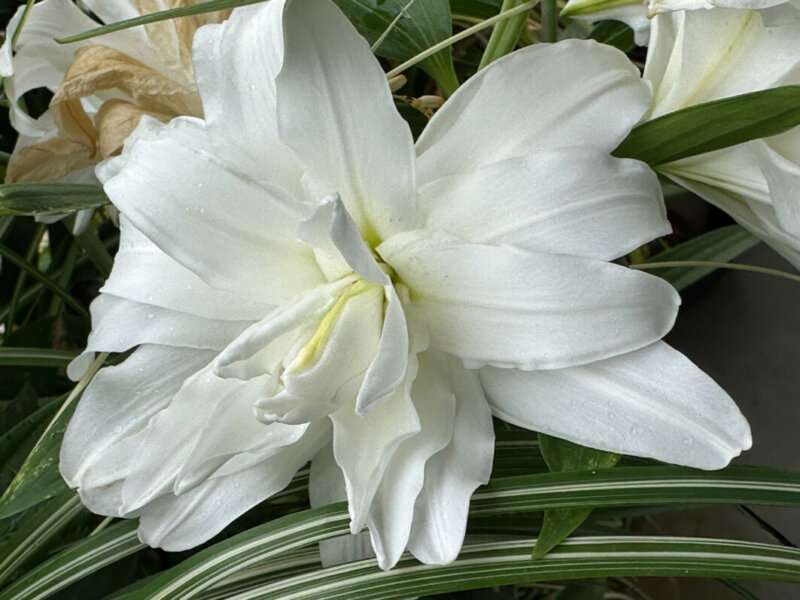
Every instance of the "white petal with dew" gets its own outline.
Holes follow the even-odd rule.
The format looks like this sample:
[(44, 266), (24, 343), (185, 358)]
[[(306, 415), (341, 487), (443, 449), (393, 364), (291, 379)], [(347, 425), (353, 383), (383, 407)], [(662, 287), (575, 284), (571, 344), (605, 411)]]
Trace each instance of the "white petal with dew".
[[(84, 472), (122, 440), (140, 432), (152, 417), (167, 405), (186, 379), (207, 364), (213, 356), (212, 352), (159, 346), (142, 346), (120, 365), (101, 369), (86, 389), (66, 430), (60, 456), (60, 471), (71, 487), (81, 487)], [(118, 472), (123, 477), (132, 461), (129, 455), (125, 465), (107, 466), (110, 473)], [(143, 460), (142, 456), (135, 456), (136, 460)]]
[(433, 347), (462, 358), (468, 367), (490, 365), (528, 369), (550, 369), (587, 363), (643, 347), (662, 337), (673, 325), (680, 299), (673, 287), (658, 278), (601, 261), (567, 255), (526, 251), (513, 247), (466, 243), (432, 231), (414, 231), (395, 236), (377, 248), (380, 254), (411, 290), (411, 307), (427, 320)]
[(141, 509), (139, 535), (144, 543), (170, 551), (180, 551), (194, 547), (210, 539), (244, 512), (286, 487), (298, 469), (304, 465), (329, 439), (329, 424), (323, 421), (310, 428), (298, 442), (248, 469), (226, 477), (210, 479), (187, 493), (178, 496), (166, 495), (149, 504)]
[(453, 436), (448, 446), (430, 458), (426, 464), (424, 485), (415, 503), (413, 521), (408, 547), (417, 559), (427, 564), (447, 564), (455, 560), (462, 546), (471, 496), (477, 487), (488, 482), (491, 472), (494, 453), (494, 432), (491, 412), (476, 371), (465, 371), (454, 357), (448, 357), (448, 374), (451, 387), (456, 399), (456, 407)]
[(705, 469), (720, 469), (751, 444), (750, 427), (729, 396), (709, 377), (684, 356), (661, 341), (640, 350), (583, 366), (560, 370), (527, 372), (486, 368), (481, 370), (481, 380), (496, 416), (511, 423), (601, 450), (648, 457), (672, 463)]
[(416, 358), (410, 357), (406, 380), (389, 399), (362, 416), (355, 414), (355, 398), (330, 416), (333, 423), (333, 449), (335, 458), (344, 475), (348, 501), (348, 508), (351, 518), (351, 533), (357, 533), (363, 528), (372, 502), (387, 466), (402, 442), (419, 432), (421, 427), (419, 419), (410, 396), (412, 384), (417, 371)]
[(427, 227), (446, 231), (471, 242), (500, 244), (505, 243), (531, 250), (578, 255), (606, 260), (620, 257), (654, 238), (671, 233), (657, 177), (647, 165), (638, 161), (613, 158), (606, 150), (587, 147), (537, 151), (484, 166), (472, 172), (434, 180), (420, 189), (420, 205)]
[(427, 461), (449, 444), (453, 435), (456, 399), (451, 388), (447, 368), (448, 356), (432, 351), (417, 355), (419, 370), (414, 382), (411, 394), (421, 427), (420, 432), (402, 442), (388, 463), (370, 508), (367, 522), (372, 542), (380, 567), (385, 570), (394, 567), (409, 542), (415, 502), (423, 486)]
[(323, 0), (288, 0), (284, 12), (284, 63), (277, 80), (277, 107), (280, 138), (295, 151), (320, 196), (338, 192), (365, 239), (372, 245), (391, 234), (416, 226), (414, 147), (409, 127), (396, 110), (383, 70), (368, 45), (334, 3)]
[(324, 281), (309, 248), (296, 240), (294, 233), (297, 223), (306, 216), (307, 207), (283, 190), (264, 179), (257, 179), (228, 161), (219, 137), (209, 135), (204, 122), (190, 117), (179, 117), (166, 126), (144, 117), (130, 138), (121, 156), (100, 165), (96, 171), (113, 203), (138, 229), (167, 254), (213, 287), (268, 304), (277, 305), (289, 300), (298, 293)]
[(473, 171), (479, 167), (539, 150), (563, 147), (588, 146), (611, 151), (625, 138), (650, 105), (651, 95), (649, 85), (641, 80), (639, 73), (623, 53), (607, 45), (587, 41), (567, 40), (556, 44), (538, 44), (522, 49), (494, 62), (464, 83), (430, 121), (417, 142), (419, 179), (421, 184), (446, 176)]

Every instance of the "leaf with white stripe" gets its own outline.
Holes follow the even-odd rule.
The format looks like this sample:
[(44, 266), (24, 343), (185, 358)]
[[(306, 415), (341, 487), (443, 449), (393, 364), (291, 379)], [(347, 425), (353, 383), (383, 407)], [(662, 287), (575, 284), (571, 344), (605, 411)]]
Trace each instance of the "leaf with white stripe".
[(110, 527), (98, 534), (87, 538), (73, 544), (63, 551), (43, 563), (0, 592), (0, 600), (43, 600), (71, 584), (86, 577), (102, 568), (136, 552), (145, 547), (139, 540), (136, 531), (138, 524), (134, 521), (126, 521)]
[(530, 559), (530, 548), (536, 540), (526, 540), (465, 545), (457, 560), (449, 565), (439, 567), (423, 565), (406, 556), (390, 571), (381, 571), (373, 560), (351, 563), (289, 578), (230, 597), (226, 600), (387, 600), (520, 583), (584, 578), (657, 576), (670, 577), (719, 577), (800, 582), (800, 550), (773, 545), (709, 539), (639, 536), (599, 536), (568, 539), (544, 558), (535, 561)]
[(8, 582), (15, 574), (28, 565), (48, 549), (68, 525), (72, 523), (80, 516), (86, 514), (78, 496), (75, 492), (69, 491), (51, 500), (24, 522), (21, 528), (12, 535), (0, 548), (0, 587)]
[[(708, 472), (678, 467), (622, 467), (594, 472), (549, 473), (496, 480), (473, 494), (470, 514), (484, 516), (537, 511), (551, 508), (687, 504), (738, 504), (742, 503), (800, 507), (800, 474), (757, 467), (733, 467), (717, 472)], [(163, 573), (129, 596), (130, 600), (189, 600), (243, 569), (272, 560), (293, 550), (349, 532), (349, 519), (344, 502), (286, 516), (257, 527), (203, 550), (183, 563)]]

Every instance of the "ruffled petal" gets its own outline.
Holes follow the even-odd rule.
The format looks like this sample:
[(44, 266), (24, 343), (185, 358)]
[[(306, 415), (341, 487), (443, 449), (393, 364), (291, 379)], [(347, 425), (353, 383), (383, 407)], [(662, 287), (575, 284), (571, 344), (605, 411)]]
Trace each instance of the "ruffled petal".
[(451, 390), (447, 367), (447, 356), (434, 352), (418, 354), (419, 370), (412, 388), (412, 399), (421, 424), (420, 432), (402, 442), (388, 464), (371, 505), (367, 521), (372, 542), (380, 567), (386, 570), (394, 566), (409, 543), (415, 501), (423, 486), (427, 461), (451, 442), (456, 406), (456, 398)]
[(420, 205), (428, 227), (446, 231), (471, 242), (496, 244), (505, 243), (536, 251), (570, 254), (608, 260), (620, 257), (652, 239), (670, 232), (657, 177), (647, 165), (638, 161), (612, 158), (605, 150), (590, 148), (565, 148), (539, 151), (484, 166), (470, 173), (441, 178), (429, 183), (420, 190)]
[(189, 492), (177, 496), (165, 495), (141, 509), (139, 535), (144, 543), (170, 551), (179, 551), (189, 549), (210, 539), (236, 518), (254, 506), (287, 486), (298, 469), (304, 465), (329, 439), (329, 424), (323, 421), (310, 428), (299, 441), (248, 469), (226, 477), (210, 479)]
[[(214, 353), (200, 350), (143, 345), (120, 365), (101, 369), (84, 393), (66, 431), (60, 454), (60, 470), (68, 484), (81, 490), (85, 472), (99, 461), (105, 461), (107, 453), (121, 441), (140, 432), (154, 415), (167, 406), (186, 378), (198, 371), (212, 359)], [(123, 464), (106, 464), (104, 477), (109, 481), (120, 480), (129, 469), (130, 459), (130, 454)]]
[(338, 193), (366, 241), (373, 246), (393, 233), (416, 226), (416, 213), (413, 139), (409, 127), (397, 112), (383, 71), (368, 45), (334, 3), (323, 0), (288, 0), (284, 12), (284, 52), (283, 67), (277, 79), (277, 104), (280, 138), (296, 152), (318, 197)]
[[(228, 162), (217, 138), (209, 135), (203, 122), (189, 117), (178, 118), (165, 126), (144, 116), (138, 128), (131, 136), (122, 155), (99, 166), (97, 172), (115, 206), (145, 235), (167, 254), (213, 287), (268, 304), (282, 304), (300, 292), (324, 281), (309, 248), (296, 240), (294, 232), (299, 220), (306, 216), (306, 207), (282, 189), (263, 179), (255, 179)], [(231, 197), (236, 198), (236, 210), (231, 210)]]
[(582, 366), (559, 370), (528, 372), (487, 368), (481, 370), (480, 376), (495, 415), (511, 423), (602, 450), (654, 458), (667, 462), (705, 469), (719, 469), (752, 444), (748, 423), (729, 396), (709, 377), (684, 356), (663, 343), (659, 342), (635, 352)]
[(429, 231), (416, 231), (395, 236), (377, 248), (380, 254), (410, 289), (412, 301), (408, 310), (414, 310), (427, 320), (433, 347), (462, 358), (470, 368), (488, 364), (527, 369), (550, 369), (582, 364), (638, 349), (659, 339), (672, 327), (681, 299), (671, 286), (658, 278), (601, 261), (566, 255), (531, 252), (512, 247), (470, 244)]
[(351, 532), (356, 533), (363, 529), (374, 497), (389, 463), (402, 442), (418, 433), (422, 427), (411, 397), (411, 387), (417, 372), (416, 357), (409, 357), (409, 368), (404, 384), (386, 401), (375, 407), (364, 416), (356, 415), (354, 398), (330, 416), (333, 423), (333, 448), (335, 459), (344, 474), (351, 524)]
[(293, 152), (278, 139), (275, 79), (280, 71), (283, 60), (283, 39), (282, 16), (285, 0), (272, 0), (267, 3), (236, 8), (229, 20), (220, 25), (209, 25), (197, 30), (193, 48), (193, 61), (197, 83), (203, 103), (204, 115), (208, 127), (214, 136), (228, 142), (226, 152), (234, 162), (250, 173), (254, 173), (295, 193), (301, 190), (300, 182), (302, 171)]
[(417, 142), (419, 181), (424, 184), (441, 177), (473, 171), (482, 166), (542, 149), (585, 146), (611, 151), (622, 141), (647, 110), (651, 97), (649, 86), (640, 79), (639, 72), (623, 53), (607, 45), (577, 40), (568, 40), (555, 44), (539, 44), (522, 49), (496, 61), (463, 84), (430, 121)]
[(449, 356), (447, 366), (451, 388), (457, 399), (453, 434), (448, 446), (430, 458), (425, 467), (424, 485), (416, 500), (408, 548), (416, 558), (427, 564), (447, 564), (456, 559), (463, 542), (471, 496), (477, 487), (488, 482), (491, 473), (494, 451), (494, 432), (491, 412), (476, 372), (464, 370), (455, 358)]
[(237, 321), (252, 321), (260, 319), (273, 309), (269, 304), (211, 287), (196, 275), (171, 258), (137, 229), (125, 216), (120, 215), (120, 246), (114, 260), (114, 267), (110, 276), (101, 288), (101, 292), (139, 303), (209, 319)]

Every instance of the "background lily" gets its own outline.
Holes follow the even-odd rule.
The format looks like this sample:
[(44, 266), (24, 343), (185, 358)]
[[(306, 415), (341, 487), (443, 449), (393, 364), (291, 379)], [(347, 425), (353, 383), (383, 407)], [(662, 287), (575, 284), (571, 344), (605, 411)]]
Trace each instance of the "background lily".
[(800, 0), (626, 0), (609, 2), (608, 0), (568, 0), (560, 15), (567, 16), (594, 23), (604, 20), (615, 20), (625, 23), (633, 30), (636, 44), (642, 46), (648, 46), (650, 38), (651, 19), (658, 14), (686, 10), (706, 10), (722, 8), (758, 10), (766, 23), (772, 25), (800, 22)]
[[(298, 468), (311, 458), (311, 502), (321, 505), (347, 497), (353, 533), (367, 525), (380, 566), (390, 568), (406, 548), (425, 563), (449, 563), (461, 548), (470, 496), (490, 475), (494, 437), (491, 416), (595, 447), (709, 469), (720, 468), (751, 443), (748, 425), (729, 397), (686, 358), (658, 340), (673, 324), (680, 298), (664, 281), (606, 262), (669, 230), (656, 177), (643, 163), (609, 156), (651, 104), (650, 90), (624, 55), (605, 45), (575, 41), (521, 50), (488, 66), (459, 89), (431, 121), (416, 145), (395, 108), (381, 67), (345, 17), (329, 0), (272, 0), (269, 4), (237, 9), (227, 23), (198, 31), (193, 57), (206, 120), (182, 116), (165, 125), (145, 117), (119, 157), (102, 164), (97, 172), (122, 216), (122, 242), (111, 277), (92, 306), (94, 329), (86, 352), (137, 349), (123, 364), (100, 370), (81, 400), (62, 445), (61, 472), (93, 511), (140, 519), (140, 535), (146, 543), (177, 551), (207, 540), (240, 514), (284, 487)], [(81, 375), (87, 356), (72, 364), (72, 376)]]
[[(654, 96), (650, 117), (655, 117), (689, 106), (731, 96), (780, 86), (800, 83), (800, 20), (767, 27), (758, 11), (715, 9), (662, 14), (652, 20), (652, 37), (643, 77), (653, 84)], [(764, 240), (800, 269), (800, 131), (794, 129), (780, 135), (673, 162), (659, 167), (659, 171), (728, 213), (742, 225)]]
[[(10, 118), (20, 136), (8, 166), (6, 182), (51, 181), (94, 181), (94, 164), (120, 150), (123, 142), (144, 114), (165, 121), (180, 115), (203, 115), (191, 65), (191, 42), (198, 26), (225, 18), (230, 11), (225, 11), (153, 24), (146, 27), (112, 33), (89, 41), (60, 45), (54, 40), (99, 26), (71, 0), (45, 0), (31, 7), (12, 52), (12, 39), (25, 13), (25, 7), (20, 7), (8, 26), (6, 41), (1, 50), (0, 73), (4, 78), (4, 90), (11, 103)], [(196, 2), (191, 0), (87, 0), (82, 3), (102, 21), (107, 23)], [(35, 120), (18, 105), (25, 93), (38, 88), (46, 88), (54, 93), (49, 109)]]

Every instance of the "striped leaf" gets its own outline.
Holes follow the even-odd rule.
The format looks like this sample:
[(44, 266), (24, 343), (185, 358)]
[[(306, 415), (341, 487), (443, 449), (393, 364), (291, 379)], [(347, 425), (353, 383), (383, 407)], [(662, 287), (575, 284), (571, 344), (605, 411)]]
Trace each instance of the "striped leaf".
[(14, 575), (43, 553), (58, 537), (67, 525), (71, 523), (79, 516), (86, 513), (77, 495), (73, 492), (68, 492), (53, 499), (32, 516), (24, 522), (23, 526), (8, 539), (0, 549), (0, 587), (7, 583)]
[(139, 540), (136, 531), (137, 525), (136, 521), (125, 521), (108, 528), (102, 532), (73, 544), (63, 551), (26, 574), (0, 593), (0, 600), (42, 600), (73, 583), (145, 547)]
[(447, 566), (425, 566), (410, 558), (404, 558), (390, 571), (381, 571), (373, 560), (347, 564), (289, 578), (229, 597), (228, 600), (387, 600), (527, 582), (605, 577), (663, 576), (751, 578), (800, 582), (800, 550), (772, 545), (733, 541), (690, 538), (631, 536), (600, 536), (569, 539), (541, 560), (530, 560), (530, 548), (536, 540), (474, 544), (465, 545), (458, 559)]
[(50, 367), (66, 367), (69, 363), (79, 353), (72, 351), (59, 350), (43, 348), (29, 348), (7, 347), (5, 348), (0, 348), (0, 366)]
[(24, 216), (65, 214), (84, 209), (96, 208), (108, 203), (108, 199), (100, 185), (71, 184), (65, 183), (10, 183), (0, 185), (0, 215), (20, 215)]
[[(486, 516), (542, 510), (550, 508), (578, 507), (722, 503), (745, 503), (800, 507), (800, 474), (755, 467), (735, 467), (712, 473), (679, 467), (622, 467), (591, 472), (550, 473), (497, 480), (477, 492), (473, 497), (470, 514)], [(205, 590), (212, 589), (225, 579), (240, 571), (316, 542), (349, 533), (349, 518), (344, 502), (286, 516), (257, 527), (202, 551), (183, 563), (165, 572), (129, 596), (130, 600), (188, 600)], [(530, 545), (525, 554), (525, 561), (530, 560)], [(415, 595), (409, 592), (404, 597)]]

